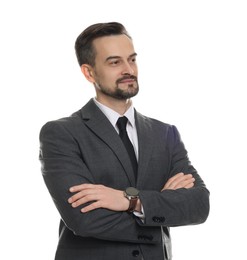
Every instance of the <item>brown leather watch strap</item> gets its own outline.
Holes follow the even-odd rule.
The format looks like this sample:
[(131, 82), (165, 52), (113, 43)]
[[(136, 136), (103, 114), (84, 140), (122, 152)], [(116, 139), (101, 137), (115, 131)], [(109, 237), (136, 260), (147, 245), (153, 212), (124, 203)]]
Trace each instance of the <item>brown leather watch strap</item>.
[(129, 202), (129, 207), (127, 211), (129, 212), (133, 212), (136, 206), (138, 199), (138, 197), (134, 198), (132, 198), (129, 200), (130, 204)]

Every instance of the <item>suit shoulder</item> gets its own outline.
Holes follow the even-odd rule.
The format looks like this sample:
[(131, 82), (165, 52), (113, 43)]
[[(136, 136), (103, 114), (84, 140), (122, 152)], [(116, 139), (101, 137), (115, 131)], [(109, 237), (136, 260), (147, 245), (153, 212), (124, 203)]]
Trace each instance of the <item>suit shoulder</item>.
[(69, 130), (75, 128), (75, 126), (81, 123), (81, 121), (80, 110), (76, 112), (75, 112), (70, 116), (61, 118), (54, 120), (49, 121), (47, 122), (41, 127), (40, 134), (44, 133), (48, 131), (54, 130), (55, 131), (59, 129), (65, 129)]
[(147, 123), (153, 126), (156, 126), (168, 128), (172, 128), (174, 126), (168, 123), (164, 122), (163, 122), (157, 119), (143, 115), (139, 113), (137, 113), (137, 117), (140, 118), (146, 122), (144, 123)]
[(153, 118), (148, 118), (152, 124), (159, 125), (157, 126), (162, 126), (166, 128), (168, 128), (172, 127), (172, 125), (168, 123), (160, 121), (160, 120)]
[(138, 123), (136, 123), (140, 126), (144, 126), (145, 125), (149, 127), (153, 133), (157, 136), (161, 136), (165, 135), (167, 138), (174, 139), (180, 139), (180, 134), (176, 126), (168, 123), (163, 122), (157, 119), (142, 115), (143, 114), (137, 113), (137, 119)]

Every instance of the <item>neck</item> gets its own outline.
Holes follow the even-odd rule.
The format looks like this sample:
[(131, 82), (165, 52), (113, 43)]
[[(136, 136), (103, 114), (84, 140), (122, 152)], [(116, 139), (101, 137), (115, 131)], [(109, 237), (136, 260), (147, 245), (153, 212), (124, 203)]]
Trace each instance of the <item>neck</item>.
[(131, 105), (132, 103), (131, 99), (121, 100), (120, 100), (113, 98), (109, 97), (108, 99), (103, 99), (98, 96), (96, 96), (96, 100), (102, 104), (110, 108), (115, 111), (121, 115), (125, 115), (124, 114), (128, 109)]

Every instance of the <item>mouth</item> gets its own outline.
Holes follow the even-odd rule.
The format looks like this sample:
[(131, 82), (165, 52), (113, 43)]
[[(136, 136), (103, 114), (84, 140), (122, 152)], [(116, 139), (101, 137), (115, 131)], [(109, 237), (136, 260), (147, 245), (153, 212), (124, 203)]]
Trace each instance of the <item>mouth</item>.
[(131, 79), (126, 80), (128, 79), (124, 80), (123, 80), (118, 83), (121, 84), (130, 84), (135, 82), (135, 80)]
[(124, 83), (131, 84), (137, 81), (137, 78), (133, 76), (129, 77), (125, 77), (120, 79), (118, 79), (116, 83), (118, 84), (121, 83), (119, 84)]

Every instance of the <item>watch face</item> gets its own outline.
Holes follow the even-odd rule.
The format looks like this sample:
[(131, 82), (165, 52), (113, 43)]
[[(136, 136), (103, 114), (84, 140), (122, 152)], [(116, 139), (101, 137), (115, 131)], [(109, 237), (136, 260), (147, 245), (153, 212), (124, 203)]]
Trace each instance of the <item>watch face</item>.
[(139, 190), (133, 187), (130, 187), (126, 189), (126, 194), (129, 196), (138, 196), (139, 194)]

